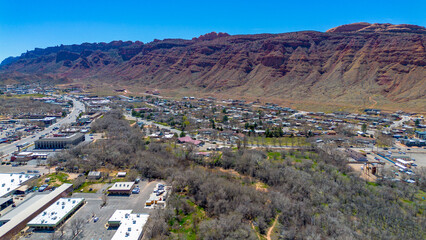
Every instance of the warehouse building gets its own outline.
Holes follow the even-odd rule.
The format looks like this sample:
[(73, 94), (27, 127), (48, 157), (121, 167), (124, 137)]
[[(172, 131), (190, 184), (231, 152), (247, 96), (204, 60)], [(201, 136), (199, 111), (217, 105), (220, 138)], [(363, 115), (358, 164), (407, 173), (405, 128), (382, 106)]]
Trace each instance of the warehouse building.
[(91, 171), (88, 173), (88, 177), (86, 177), (90, 180), (97, 180), (101, 178), (101, 172), (97, 171)]
[(64, 184), (48, 194), (37, 195), (20, 204), (19, 206), (0, 218), (0, 220), (3, 224), (0, 228), (0, 240), (9, 240), (26, 226), (28, 222), (42, 212), (58, 199), (62, 197), (66, 197), (72, 190), (72, 184)]
[(39, 195), (35, 195), (30, 198), (25, 200), (25, 201), (20, 204), (15, 208), (8, 212), (4, 215), (0, 217), (0, 227), (7, 223), (8, 222), (15, 216), (19, 214), (26, 209), (32, 206), (33, 205), (42, 198), (46, 196), (46, 194), (37, 194)]
[(112, 195), (130, 195), (132, 191), (135, 186), (135, 183), (133, 182), (116, 182), (109, 190), (108, 188), (108, 193)]
[(27, 224), (28, 227), (32, 227), (39, 230), (43, 229), (48, 230), (53, 230), (55, 229), (64, 222), (75, 212), (84, 204), (84, 198), (60, 198), (48, 208), (38, 215)]
[(4, 174), (0, 174), (0, 197), (3, 197), (8, 196), (14, 193), (14, 191), (22, 185), (24, 185), (26, 182), (35, 177), (35, 175), (29, 174), (23, 174), (8, 173)]
[(65, 137), (61, 137), (43, 138), (35, 141), (35, 149), (62, 149), (79, 144), (85, 140), (85, 135), (81, 133), (75, 133), (75, 134)]
[(112, 215), (108, 221), (108, 226), (111, 227), (119, 227), (121, 223), (121, 222), (124, 218), (132, 213), (132, 210), (116, 210), (113, 215)]
[(125, 239), (132, 240), (140, 240), (143, 235), (143, 228), (149, 218), (149, 214), (133, 214), (131, 210), (116, 210), (108, 222), (108, 226), (115, 227), (119, 226), (117, 230), (112, 239), (113, 240), (121, 240)]

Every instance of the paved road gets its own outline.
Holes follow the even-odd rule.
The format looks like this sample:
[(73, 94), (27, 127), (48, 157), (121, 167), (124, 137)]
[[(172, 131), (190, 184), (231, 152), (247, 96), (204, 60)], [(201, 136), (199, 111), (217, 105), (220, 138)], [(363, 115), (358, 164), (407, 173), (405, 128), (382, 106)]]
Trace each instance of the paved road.
[(161, 129), (166, 129), (174, 133), (178, 133), (176, 134), (180, 135), (181, 131), (170, 127), (171, 126), (166, 126), (155, 123), (153, 121), (149, 121), (141, 118), (134, 117), (128, 114), (125, 114), (125, 118), (129, 120), (134, 120), (139, 122), (143, 122), (144, 125), (154, 125), (160, 128)]
[(397, 121), (394, 121), (391, 125), (390, 127), (392, 128), (396, 128), (401, 126), (404, 122), (411, 120), (411, 116), (402, 116), (401, 120)]
[(43, 135), (51, 132), (53, 128), (61, 126), (63, 124), (71, 123), (71, 122), (75, 121), (77, 117), (80, 113), (85, 111), (85, 107), (83, 103), (69, 97), (65, 96), (64, 98), (67, 100), (72, 100), (73, 102), (73, 107), (71, 113), (66, 116), (65, 118), (61, 119), (47, 128), (33, 135), (27, 137), (20, 140), (4, 146), (0, 147), (0, 152), (3, 152), (4, 155), (8, 156), (18, 149), (17, 148), (16, 145), (19, 145), (28, 142), (30, 145), (35, 143), (33, 142)]

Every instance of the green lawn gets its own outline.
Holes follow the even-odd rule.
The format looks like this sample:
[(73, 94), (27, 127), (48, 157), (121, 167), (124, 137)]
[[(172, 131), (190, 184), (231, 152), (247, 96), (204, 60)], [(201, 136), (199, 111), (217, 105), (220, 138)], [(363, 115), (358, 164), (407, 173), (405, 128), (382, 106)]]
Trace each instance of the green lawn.
[(274, 138), (254, 137), (249, 137), (248, 140), (248, 144), (252, 145), (256, 145), (265, 146), (263, 145), (272, 146), (307, 146), (310, 144), (306, 141), (306, 137), (286, 137)]
[(39, 184), (44, 184), (44, 180), (47, 178), (50, 178), (50, 181), (47, 183), (50, 185), (57, 187), (63, 184), (64, 183), (72, 183), (70, 182), (72, 181), (68, 180), (69, 176), (68, 174), (61, 172), (56, 172), (45, 176), (45, 177), (39, 180)]
[(163, 126), (167, 126), (165, 127), (170, 126), (166, 123), (162, 122), (153, 122), (155, 123)]
[(31, 98), (29, 97), (37, 98), (46, 97), (46, 95), (42, 94), (22, 94), (18, 95), (12, 95), (6, 96), (8, 95), (3, 95), (4, 98)]
[(173, 219), (169, 221), (169, 224), (172, 229), (171, 230), (171, 231), (178, 239), (182, 239), (193, 240), (199, 239), (197, 235), (198, 227), (198, 225), (194, 230), (194, 221), (201, 221), (206, 219), (207, 217), (205, 212), (204, 209), (198, 206), (194, 203), (188, 200), (187, 199), (188, 204), (192, 206), (194, 208), (192, 212), (186, 215), (185, 215), (181, 212), (179, 213), (180, 217), (180, 220), (176, 218)]

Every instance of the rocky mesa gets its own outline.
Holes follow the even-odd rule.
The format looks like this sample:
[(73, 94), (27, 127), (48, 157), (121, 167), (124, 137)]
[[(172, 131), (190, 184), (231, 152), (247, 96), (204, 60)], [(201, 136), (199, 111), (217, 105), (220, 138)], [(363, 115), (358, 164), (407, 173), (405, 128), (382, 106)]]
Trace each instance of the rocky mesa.
[(190, 40), (176, 39), (155, 40), (149, 43), (116, 41), (109, 43), (86, 43), (78, 45), (63, 45), (29, 51), (18, 57), (5, 59), (0, 66), (0, 81), (9, 83), (15, 81), (20, 82), (45, 79), (57, 83), (75, 82), (84, 83), (102, 83), (115, 84), (137, 88), (153, 88), (174, 91), (191, 91), (207, 95), (237, 96), (243, 98), (259, 98), (275, 100), (285, 100), (309, 104), (327, 104), (368, 106), (373, 101), (384, 107), (391, 108), (409, 108), (419, 110), (426, 109), (426, 28), (418, 26), (403, 24), (398, 25), (386, 24), (355, 23), (337, 27), (324, 32), (306, 31), (278, 34), (232, 35), (224, 33), (210, 33)]

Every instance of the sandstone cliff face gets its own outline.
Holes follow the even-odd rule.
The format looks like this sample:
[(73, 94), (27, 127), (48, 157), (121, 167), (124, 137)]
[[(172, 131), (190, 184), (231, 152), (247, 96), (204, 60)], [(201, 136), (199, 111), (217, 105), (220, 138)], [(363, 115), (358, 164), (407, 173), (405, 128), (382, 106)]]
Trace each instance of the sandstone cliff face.
[(426, 29), (420, 26), (358, 23), (334, 28), (324, 33), (318, 32), (299, 32), (279, 34), (235, 35), (211, 33), (191, 40), (173, 39), (158, 40), (145, 44), (138, 42), (120, 42), (74, 45), (31, 51), (16, 59), (10, 59), (0, 67), (4, 74), (15, 72), (27, 74), (49, 75), (57, 79), (75, 79), (88, 82), (95, 78), (107, 82), (121, 81), (125, 85), (141, 85), (152, 88), (167, 89), (190, 89), (206, 93), (220, 93), (246, 97), (284, 98), (302, 101), (311, 101), (329, 103), (333, 102), (359, 104), (371, 97), (389, 104), (415, 105), (416, 108), (426, 108)]

